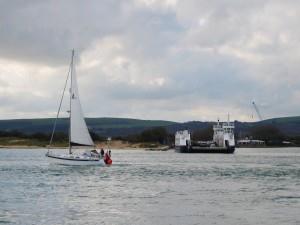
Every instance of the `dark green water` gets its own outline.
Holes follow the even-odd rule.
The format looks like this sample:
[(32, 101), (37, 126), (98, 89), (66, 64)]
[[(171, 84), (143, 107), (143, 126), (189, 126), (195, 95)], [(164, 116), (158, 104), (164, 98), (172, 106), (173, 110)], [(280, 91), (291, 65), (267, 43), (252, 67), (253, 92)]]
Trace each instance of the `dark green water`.
[(300, 224), (300, 148), (295, 148), (280, 149), (238, 149), (234, 155), (180, 154), (175, 152), (113, 151), (114, 166), (108, 167), (82, 167), (60, 166), (49, 164), (44, 156), (46, 150), (0, 150), (0, 224), (85, 224), (153, 224), (157, 225), (176, 224), (201, 224), (208, 225), (212, 224), (245, 225), (249, 224), (262, 225), (286, 225)]

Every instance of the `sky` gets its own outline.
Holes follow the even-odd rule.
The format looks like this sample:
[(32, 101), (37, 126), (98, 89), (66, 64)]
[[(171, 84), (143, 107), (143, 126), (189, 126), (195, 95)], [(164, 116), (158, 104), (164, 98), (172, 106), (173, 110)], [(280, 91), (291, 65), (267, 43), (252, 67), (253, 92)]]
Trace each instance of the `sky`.
[(288, 0), (225, 0), (91, 0), (87, 1), (71, 0), (13, 0), (0, 2), (0, 119), (35, 118), (55, 117), (71, 59), (71, 49), (75, 48), (76, 66), (81, 103), (86, 117), (116, 117), (170, 120), (179, 122), (196, 120), (205, 121), (225, 120), (229, 112), (231, 120), (254, 121), (258, 119), (251, 102), (255, 101), (264, 119), (299, 115), (300, 86), (300, 27), (300, 1)]

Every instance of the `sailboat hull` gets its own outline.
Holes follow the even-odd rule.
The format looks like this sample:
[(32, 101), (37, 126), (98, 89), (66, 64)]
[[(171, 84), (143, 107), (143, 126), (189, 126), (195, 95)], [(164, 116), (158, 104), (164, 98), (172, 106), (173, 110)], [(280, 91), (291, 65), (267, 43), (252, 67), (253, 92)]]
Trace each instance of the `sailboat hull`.
[(46, 154), (46, 157), (48, 157), (49, 162), (54, 164), (65, 165), (77, 166), (86, 165), (93, 165), (102, 166), (106, 165), (103, 159), (101, 158), (92, 157), (80, 155), (61, 154), (55, 154), (50, 152)]

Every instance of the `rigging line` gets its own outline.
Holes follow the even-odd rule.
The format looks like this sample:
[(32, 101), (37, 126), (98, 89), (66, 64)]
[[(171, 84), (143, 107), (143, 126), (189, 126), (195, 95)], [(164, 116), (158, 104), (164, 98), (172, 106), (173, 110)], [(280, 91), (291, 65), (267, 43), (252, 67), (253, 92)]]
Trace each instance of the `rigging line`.
[(57, 122), (61, 108), (63, 100), (64, 95), (68, 81), (71, 69), (72, 63), (71, 61), (71, 64), (70, 64), (68, 73), (66, 81), (64, 87), (61, 98), (58, 111), (56, 117), (53, 128), (50, 141), (48, 149), (48, 153), (51, 146), (53, 139), (56, 128)]

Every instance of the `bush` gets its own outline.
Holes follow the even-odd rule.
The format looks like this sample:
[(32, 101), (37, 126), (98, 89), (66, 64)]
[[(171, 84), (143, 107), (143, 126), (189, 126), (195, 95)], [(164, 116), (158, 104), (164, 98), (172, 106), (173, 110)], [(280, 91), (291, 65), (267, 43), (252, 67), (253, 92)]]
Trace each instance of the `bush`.
[(154, 128), (143, 131), (140, 135), (139, 140), (142, 142), (157, 142), (161, 144), (165, 144), (167, 142), (168, 134), (165, 128), (163, 127), (156, 127), (158, 128)]
[(257, 126), (252, 128), (250, 131), (250, 135), (251, 135), (253, 139), (259, 139), (263, 140), (267, 142), (272, 142), (277, 141), (275, 142), (281, 141), (285, 139), (285, 137), (280, 131), (278, 128), (272, 125), (260, 125), (262, 126)]

